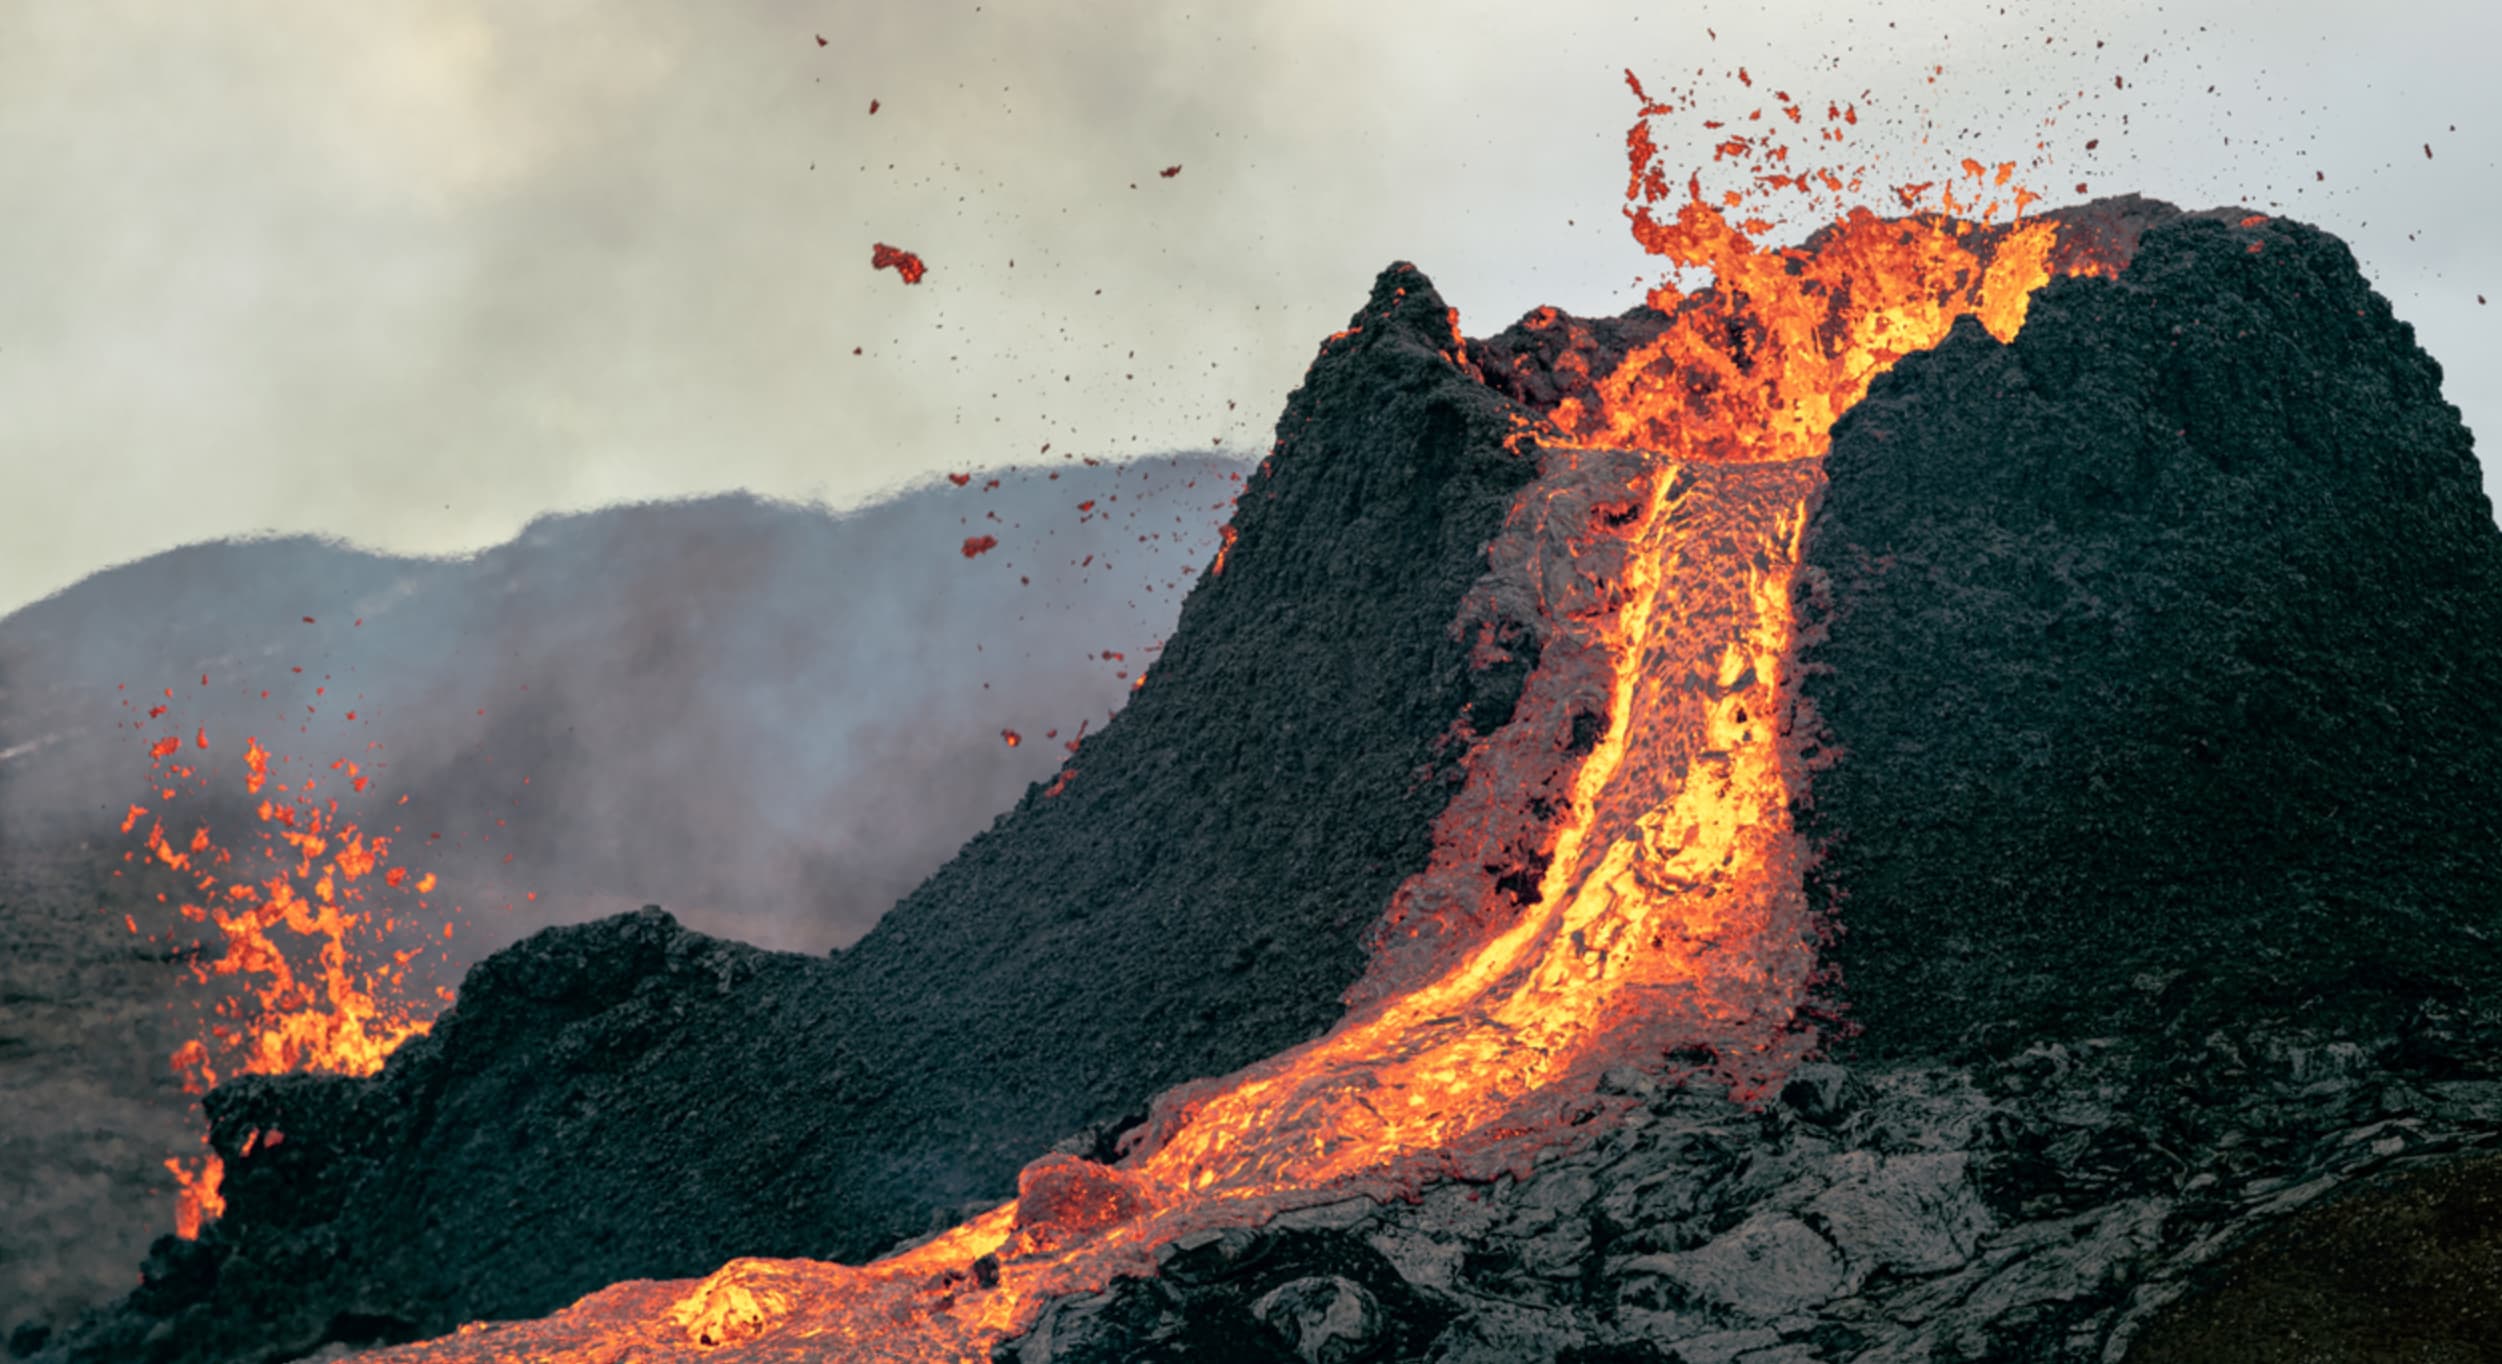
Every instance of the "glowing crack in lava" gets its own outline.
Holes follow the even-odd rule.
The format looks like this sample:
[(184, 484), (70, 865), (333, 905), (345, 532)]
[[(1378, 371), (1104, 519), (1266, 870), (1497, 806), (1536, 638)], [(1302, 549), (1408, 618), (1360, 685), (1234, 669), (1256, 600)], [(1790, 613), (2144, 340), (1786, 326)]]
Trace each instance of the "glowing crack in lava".
[[(411, 1001), (407, 973), (420, 950), (384, 946), (402, 920), (364, 907), (371, 890), (422, 897), (433, 893), (436, 878), (389, 866), (391, 839), (342, 820), (337, 797), (321, 797), (322, 778), (272, 782), (267, 750), (250, 738), (244, 749), (243, 787), (258, 823), (258, 858), (241, 859), (202, 822), (180, 841), (168, 834), (164, 817), (134, 804), (122, 824), (126, 834), (147, 819), (143, 853), (128, 854), (186, 878), (196, 899), (184, 898), (176, 910), (184, 921), (211, 929), (221, 948), (190, 957), (190, 969), (201, 986), (238, 982), (246, 988), (217, 999), (200, 1035), (170, 1057), (187, 1093), (204, 1095), (223, 1075), (309, 1072), (372, 1075), (403, 1041), (429, 1030), (428, 1018), (451, 994)], [(165, 1162), (177, 1181), (176, 1232), (187, 1239), (223, 1211), (221, 1159), (213, 1154)], [(207, 783), (196, 767), (173, 761), (182, 741), (157, 739), (149, 748), (159, 799), (177, 800), (181, 782)], [(370, 780), (355, 762), (331, 763), (336, 782), (362, 793)], [(284, 1133), (255, 1134), (254, 1145), (278, 1146)], [(209, 749), (207, 732), (201, 730), (194, 746)]]
[[(1671, 222), (1653, 211), (1671, 196), (1648, 120), (1681, 111), (1634, 86), (1643, 114), (1629, 137), (1633, 231), (1648, 250), (1712, 276), (1697, 292), (1654, 291), (1667, 325), (1581, 398), (1518, 419), (1535, 442), (1540, 476), (1521, 493), (1457, 622), (1489, 662), (1521, 631), (1539, 637), (1538, 660), (1511, 721), (1468, 753), (1466, 783), (1436, 823), (1432, 859), (1383, 913), (1345, 1018), (1325, 1036), (1235, 1074), (1164, 1094), (1114, 1165), (1050, 1156), (1025, 1169), (1017, 1200), (916, 1248), (865, 1267), (740, 1259), (697, 1283), (620, 1283), (542, 1321), (482, 1326), (385, 1356), (397, 1360), (611, 1361), (696, 1355), (723, 1360), (975, 1360), (1033, 1325), (1050, 1298), (1154, 1273), (1159, 1249), (1189, 1235), (1357, 1195), (1386, 1198), (1438, 1178), (1486, 1179), (1596, 1131), (1623, 1101), (1599, 1092), (1602, 1069), (1687, 1056), (1743, 1099), (1760, 1096), (1815, 1045), (1817, 924), (1802, 900), (1803, 853), (1790, 819), (1810, 766), (1794, 694), (1796, 570), (1832, 424), (1896, 358), (1937, 344), (1963, 316), (2011, 338), (2052, 266), (2057, 225), (1926, 215), (1891, 222), (1852, 208), (1798, 248), (1757, 246), (1766, 223), (1723, 216), (1758, 195), (1846, 194), (1862, 176), (1790, 169), (1786, 145), (1725, 137), (1714, 154), (1752, 169), (1750, 188), (1707, 201), (1697, 174)], [(2005, 186), (2013, 168), (1964, 167), (1982, 190)], [(1857, 113), (1830, 107), (1825, 143)]]

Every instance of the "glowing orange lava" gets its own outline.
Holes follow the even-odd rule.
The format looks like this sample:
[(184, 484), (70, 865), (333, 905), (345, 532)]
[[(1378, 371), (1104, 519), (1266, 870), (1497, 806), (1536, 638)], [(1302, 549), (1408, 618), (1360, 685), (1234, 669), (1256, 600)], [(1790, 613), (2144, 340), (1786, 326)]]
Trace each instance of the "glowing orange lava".
[[(312, 1071), (350, 1075), (373, 1074), (401, 1043), (428, 1030), (430, 1014), (451, 996), (446, 990), (420, 1003), (408, 999), (407, 973), (417, 951), (388, 952), (379, 942), (388, 932), (364, 906), (375, 888), (422, 897), (433, 892), (436, 878), (389, 866), (390, 840), (341, 819), (338, 799), (321, 796), (322, 778), (273, 783), (268, 750), (247, 738), (242, 785), (257, 821), (258, 858), (245, 861), (204, 822), (180, 840), (168, 833), (166, 819), (134, 804), (123, 822), (126, 833), (148, 820), (142, 852), (127, 854), (188, 879), (193, 895), (177, 907), (181, 920), (209, 931), (217, 944), (190, 957), (190, 971), (203, 987), (230, 980), (246, 987), (218, 998), (200, 1036), (184, 1044), (169, 1058), (187, 1093), (203, 1095), (224, 1076)], [(165, 1162), (177, 1181), (176, 1231), (188, 1238), (223, 1211), (221, 1159), (215, 1153)], [(149, 746), (160, 799), (174, 801), (181, 782), (204, 780), (197, 769), (168, 761), (176, 751), (160, 739)], [(369, 781), (356, 762), (331, 763), (335, 782), (361, 792)], [(204, 729), (194, 743), (209, 748)]]
[[(1965, 316), (2005, 339), (2021, 328), (2031, 292), (2051, 277), (2056, 224), (2020, 220), (2031, 194), (2009, 184), (2014, 167), (1967, 163), (1941, 194), (1945, 212), (1889, 221), (1837, 202), (1863, 185), (1866, 171), (1806, 167), (1778, 137), (1708, 124), (1715, 162), (1735, 162), (1749, 179), (1715, 198), (1691, 175), (1677, 206), (1650, 125), (1693, 104), (1655, 101), (1628, 75), (1643, 112), (1628, 137), (1631, 228), (1646, 250), (1711, 280), (1692, 292), (1654, 291), (1666, 325), (1589, 389), (1545, 414), (1519, 413), (1512, 447), (1541, 462), (1498, 539), (1461, 624), (1514, 620), (1534, 620), (1541, 650), (1513, 719), (1467, 754), (1468, 780), (1436, 824), (1434, 857), (1384, 912), (1344, 1019), (1326, 1036), (1241, 1071), (1163, 1095), (1112, 1166), (1052, 1156), (1026, 1169), (1017, 1200), (917, 1248), (865, 1267), (740, 1259), (698, 1283), (621, 1283), (542, 1321), (476, 1327), (388, 1359), (577, 1362), (698, 1356), (722, 1360), (987, 1360), (992, 1344), (1030, 1328), (1049, 1299), (1154, 1272), (1157, 1249), (1185, 1235), (1359, 1194), (1384, 1199), (1429, 1180), (1525, 1171), (1541, 1151), (1583, 1139), (1626, 1101), (1602, 1096), (1597, 1076), (1611, 1065), (1714, 1075), (1742, 1099), (1760, 1095), (1815, 1045), (1816, 926), (1800, 891), (1804, 856), (1789, 815), (1808, 775), (1795, 727), (1793, 583), (1832, 425), (1897, 358), (1935, 345)], [(1831, 205), (1823, 229), (1795, 248), (1761, 245), (1770, 221), (1726, 215), (1770, 198)], [(1818, 144), (1843, 145), (1858, 111), (1828, 104)], [(1808, 126), (1807, 103), (1776, 93), (1771, 130)], [(1366, 317), (1325, 343), (1322, 363), (1365, 330)], [(1899, 192), (1913, 208), (1937, 182)], [(1453, 364), (1468, 353), (1453, 324)]]
[(883, 243), (874, 243), (873, 248), (872, 269), (893, 269), (906, 284), (917, 284), (922, 280), (927, 268), (923, 260), (915, 253)]

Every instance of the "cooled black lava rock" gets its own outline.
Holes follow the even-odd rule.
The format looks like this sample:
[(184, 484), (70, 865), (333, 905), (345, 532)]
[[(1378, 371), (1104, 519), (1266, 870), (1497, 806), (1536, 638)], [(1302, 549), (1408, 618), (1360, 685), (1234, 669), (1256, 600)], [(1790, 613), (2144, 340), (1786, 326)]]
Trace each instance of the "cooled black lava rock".
[[(1361, 966), (1360, 942), (1397, 884), (1424, 864), (1433, 820), (1459, 785), (1453, 726), (1501, 723), (1532, 660), (1474, 672), (1451, 625), (1530, 461), (1504, 447), (1517, 408), (1460, 367), (1447, 309), (1421, 274), (1404, 264), (1385, 272), (1347, 334), (1330, 341), (1286, 407), (1272, 459), (1245, 485), (1222, 572), (1202, 580), (1136, 699), (1069, 761), (849, 950), (826, 960), (763, 952), (689, 933), (658, 911), (544, 933), (478, 965), (432, 1036), (404, 1047), (377, 1080), (253, 1079), (222, 1087), (208, 1103), (228, 1172), (228, 1215), (130, 1300), (52, 1348), (66, 1359), (271, 1359), (337, 1340), (408, 1339), (477, 1318), (539, 1315), (622, 1278), (702, 1275), (737, 1254), (856, 1260), (1014, 1192), (1017, 1170), (1068, 1136), (1099, 1149), (1160, 1090), (1240, 1067), (1323, 1031)], [(285, 1139), (241, 1154), (252, 1132), (276, 1129)]]
[(1034, 1332), (996, 1353), (1000, 1360), (1102, 1361), (1106, 1364), (1181, 1364), (1221, 1359), (1232, 1364), (1343, 1364), (1416, 1357), (1437, 1337), (1453, 1315), (1437, 1295), (1418, 1289), (1377, 1249), (1331, 1230), (1276, 1229), (1206, 1232), (1165, 1248), (1154, 1279), (1126, 1281), (1111, 1293), (1056, 1302)]
[(2201, 1273), (2195, 1293), (2150, 1320), (2130, 1356), (2131, 1364), (2274, 1364), (2308, 1357), (2386, 1364), (2489, 1357), (2502, 1334), (2502, 1158), (2488, 1156), (2391, 1176), (2286, 1219)]
[[(1705, 1088), (1666, 1089), (1586, 1147), (1541, 1162), (1528, 1178), (1434, 1185), (1412, 1202), (1357, 1199), (1290, 1212), (1227, 1243), (1240, 1259), (1273, 1244), (1286, 1262), (1270, 1273), (1130, 1280), (1052, 1304), (1038, 1330), (995, 1351), (1000, 1364), (1113, 1364), (1145, 1358), (1298, 1359), (1294, 1345), (1253, 1323), (1285, 1275), (1335, 1306), (1350, 1349), (1368, 1319), (1326, 1276), (1362, 1283), (1368, 1301), (1394, 1302), (1361, 1358), (1451, 1364), (1935, 1364), (2104, 1364), (2144, 1341), (2157, 1361), (2479, 1359), (2493, 1310), (2478, 1294), (2502, 1279), (2502, 1241), (2485, 1222), (2502, 1179), (2502, 1080), (2433, 1080), (2385, 1065), (2393, 1040), (2254, 1016), (2230, 1078), (2188, 1097), (2171, 1086), (2166, 1063), (2185, 1049), (2163, 1036), (2046, 1045), (2004, 1062), (1864, 1061), (1838, 1110), (1806, 1114), (1785, 1099), (1755, 1112)], [(1238, 1354), (1172, 1354), (1225, 1322)], [(2325, 1228), (2328, 1248), (2370, 1250), (2371, 1259), (2306, 1254), (2301, 1232)], [(2487, 1011), (2475, 1027), (2488, 1048), (2502, 1040), (2502, 1011)], [(2377, 1340), (2404, 1342), (2408, 1354), (2351, 1348)], [(1373, 1266), (1367, 1278), (1327, 1265)], [(2293, 1329), (2316, 1348), (2297, 1354)]]
[(1834, 951), (1865, 1054), (1928, 1054), (2112, 1030), (2147, 1018), (2146, 978), (2160, 978), (2159, 1008), (2221, 1022), (2270, 1003), (2396, 1013), (2502, 983), (2502, 546), (2467, 431), (2439, 391), (2441, 373), (2332, 236), (2279, 218), (2244, 227), (2210, 217), (2147, 231), (2123, 279), (2061, 278), (2037, 293), (2024, 331), (2006, 346), (1968, 322), (1933, 352), (1905, 358), (1837, 426), (1805, 562), (1830, 582), (1829, 631), (1804, 687), (1847, 757), (1817, 779), (1807, 829), (1831, 845), (1818, 874), (1846, 935)]
[[(1084, 742), (1059, 788), (1040, 788), (899, 904), (841, 963), (852, 979), (885, 996), (931, 996), (900, 1021), (915, 1066), (903, 1083), (938, 1097), (914, 1118), (937, 1128), (920, 1155), (899, 1155), (886, 1178), (960, 1198), (993, 1199), (1033, 1154), (1032, 1133), (1062, 1134), (1134, 1112), (1155, 1090), (1190, 1077), (1220, 1075), (1326, 1029), (1363, 964), (1360, 943), (1397, 886), (1425, 863), (1432, 823), (1462, 781), (1455, 725), (1485, 732), (1507, 720), (1533, 657), (1475, 671), (1454, 629), (1460, 598), (1486, 570), (1485, 547), (1534, 465), (1503, 446), (1516, 410), (1453, 362), (1450, 312), (1421, 273), (1401, 264), (1383, 273), (1347, 335), (1329, 342), (1280, 418), (1276, 450), (1242, 492), (1222, 570), (1201, 580), (1145, 685), (1114, 724)], [(951, 1169), (954, 1151), (980, 1153), (965, 1169)]]

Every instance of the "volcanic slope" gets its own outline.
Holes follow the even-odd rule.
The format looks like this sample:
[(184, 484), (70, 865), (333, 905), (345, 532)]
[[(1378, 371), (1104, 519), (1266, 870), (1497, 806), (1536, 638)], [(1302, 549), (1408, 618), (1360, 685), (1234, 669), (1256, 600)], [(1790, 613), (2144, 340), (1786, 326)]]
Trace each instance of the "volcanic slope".
[[(1801, 822), (1825, 847), (1815, 886), (1834, 916), (1846, 1017), (1862, 1028), (1753, 1109), (1706, 1084), (1663, 1085), (1635, 1059), (1607, 1082), (1646, 1101), (1626, 1123), (1518, 1178), (1426, 1188), (1414, 1201), (1350, 1201), (1175, 1248), (1157, 1276), (1058, 1301), (1002, 1356), (1026, 1363), (1207, 1358), (1630, 1361), (2487, 1359), (2502, 1255), (2491, 1220), (2502, 1102), (2502, 537), (2439, 371), (2331, 236), (2244, 212), (2182, 216), (2140, 200), (2120, 226), (2134, 257), (2118, 277), (2052, 280), (2010, 344), (1966, 323), (1934, 351), (1905, 358), (1837, 425), (1801, 581), (1803, 690), (1837, 763), (1818, 772)], [(1547, 329), (1604, 356), (1605, 327)]]
[(1937, 1054), (2124, 1027), (2149, 1001), (2220, 1024), (2255, 1007), (2410, 1008), (2489, 991), (2502, 979), (2502, 543), (2459, 412), (2440, 397), (2441, 372), (2335, 238), (2296, 222), (2255, 216), (2179, 221), (2148, 231), (2122, 279), (2057, 278), (2037, 293), (2024, 332), (2007, 346), (1966, 325), (1932, 353), (1906, 358), (1835, 428), (1827, 494), (1805, 556), (1831, 597), (1804, 689), (1842, 755), (1816, 782), (1806, 828), (1828, 846), (1817, 877), (1846, 934), (1834, 950), (1866, 1055)]
[(229, 1083), (208, 1098), (229, 1211), (196, 1242), (160, 1241), (139, 1291), (53, 1348), (68, 1359), (277, 1359), (344, 1342), (416, 1338), (474, 1319), (537, 1315), (622, 1278), (702, 1275), (734, 1255), (860, 1259), (1013, 1192), (1019, 1168), (1057, 1143), (1098, 1153), (1166, 1087), (1234, 1069), (1317, 1034), (1335, 1019), (1382, 905), (1427, 858), (1432, 822), (1461, 782), (1456, 739), (1506, 720), (1534, 656), (1475, 670), (1452, 624), (1531, 461), (1505, 447), (1519, 410), (1459, 362), (1451, 313), (1412, 266), (1386, 271), (1349, 329), (1329, 341), (1286, 407), (1273, 456), (1244, 487), (1224, 556), (1193, 593), (1160, 659), (1123, 713), (852, 948), (827, 959), (775, 954), (695, 935), (656, 910), (547, 932), (479, 964), (431, 1036), (409, 1043), (372, 1082), (300, 1076)]

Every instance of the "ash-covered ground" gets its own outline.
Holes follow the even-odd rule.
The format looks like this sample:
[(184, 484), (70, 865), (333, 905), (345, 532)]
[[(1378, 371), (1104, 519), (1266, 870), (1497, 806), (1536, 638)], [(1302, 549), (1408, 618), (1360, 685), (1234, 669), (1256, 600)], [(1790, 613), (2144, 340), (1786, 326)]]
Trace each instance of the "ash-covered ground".
[[(505, 545), (460, 562), (393, 559), (304, 539), (191, 546), (113, 569), (0, 621), (0, 1207), (0, 1326), (66, 1319), (126, 1291), (149, 1241), (173, 1225), (168, 1156), (198, 1156), (204, 1123), (167, 1060), (231, 983), (199, 984), (188, 967), (200, 929), (175, 918), (188, 879), (124, 862), (144, 833), (120, 827), (134, 802), (164, 811), (178, 835), (204, 821), (236, 853), (258, 825), (240, 779), (241, 741), (257, 736), (283, 776), (351, 757), (374, 781), (343, 807), (377, 831), (399, 826), (399, 860), (442, 878), (435, 915), (402, 936), (433, 945), (409, 986), (417, 997), (529, 932), (665, 900), (687, 921), (725, 937), (812, 952), (847, 943), (1067, 754), (1062, 743), (1124, 705), (1202, 567), (1250, 464), (1223, 456), (1179, 455), (1116, 465), (1052, 462), (924, 488), (845, 514), (734, 497), (545, 518)], [(162, 803), (149, 778), (151, 736), (209, 732), (210, 789)], [(962, 542), (979, 534), (1000, 543), (968, 560)]]

